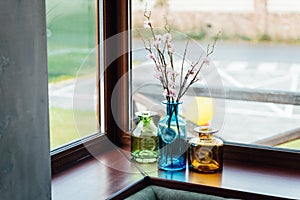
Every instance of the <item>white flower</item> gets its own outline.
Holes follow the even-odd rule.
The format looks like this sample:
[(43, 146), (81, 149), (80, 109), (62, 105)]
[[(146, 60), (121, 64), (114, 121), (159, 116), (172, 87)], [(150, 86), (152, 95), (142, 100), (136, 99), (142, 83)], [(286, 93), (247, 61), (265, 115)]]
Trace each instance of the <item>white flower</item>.
[(163, 36), (163, 40), (169, 42), (171, 42), (172, 38), (172, 35), (169, 33), (165, 33)]
[(159, 47), (161, 43), (161, 41), (156, 40), (153, 42), (153, 46), (156, 48), (160, 48)]
[(204, 58), (204, 62), (203, 60), (204, 64), (209, 65), (210, 63), (209, 59), (207, 58), (208, 57)]
[(164, 90), (163, 95), (166, 97), (176, 97), (176, 93), (177, 93), (175, 89), (169, 88), (168, 90), (166, 89)]
[(160, 35), (155, 35), (155, 39), (153, 43), (153, 45), (155, 48), (159, 48), (160, 44), (161, 46), (162, 40), (162, 36)]
[(147, 58), (151, 60), (155, 58), (153, 54), (151, 53), (150, 52), (147, 56)]
[(169, 81), (168, 84), (168, 88), (170, 88), (174, 89), (175, 87), (175, 83), (173, 81)]
[(163, 96), (167, 97), (168, 95), (168, 90), (166, 89), (164, 89)]
[(166, 70), (166, 74), (168, 74), (172, 75), (173, 71), (174, 70), (170, 67), (167, 67)]
[(155, 40), (157, 41), (161, 41), (162, 40), (162, 36), (160, 35), (155, 35)]
[(172, 43), (168, 42), (167, 46), (168, 48), (168, 52), (173, 53), (174, 53), (174, 45)]
[(176, 97), (176, 93), (177, 93), (175, 89), (169, 89), (169, 95), (167, 96), (172, 97)]
[(160, 71), (156, 70), (155, 71), (154, 78), (158, 79), (158, 80), (162, 81), (162, 73)]
[(175, 79), (178, 75), (179, 77), (179, 73), (174, 70), (171, 72), (171, 74)]
[(150, 27), (152, 23), (152, 21), (147, 19), (144, 21), (144, 28), (150, 28)]

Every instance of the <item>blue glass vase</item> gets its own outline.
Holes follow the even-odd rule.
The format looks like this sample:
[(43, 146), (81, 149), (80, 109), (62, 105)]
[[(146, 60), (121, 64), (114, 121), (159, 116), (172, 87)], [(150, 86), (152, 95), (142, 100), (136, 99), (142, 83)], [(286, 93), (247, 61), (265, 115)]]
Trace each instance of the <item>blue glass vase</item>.
[(186, 151), (188, 146), (186, 136), (186, 121), (178, 115), (180, 102), (163, 102), (166, 107), (166, 116), (161, 119), (158, 123), (158, 143), (159, 151), (158, 168), (164, 170), (170, 171), (174, 171), (181, 170), (186, 168)]

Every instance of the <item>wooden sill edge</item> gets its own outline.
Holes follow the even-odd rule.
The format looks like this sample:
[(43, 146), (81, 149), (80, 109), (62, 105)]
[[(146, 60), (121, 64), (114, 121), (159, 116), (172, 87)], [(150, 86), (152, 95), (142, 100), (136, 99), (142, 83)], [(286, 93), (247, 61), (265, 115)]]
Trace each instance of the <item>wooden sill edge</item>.
[[(266, 166), (285, 168), (288, 170), (296, 169), (299, 170), (300, 161), (300, 157), (298, 152), (277, 151), (271, 148), (255, 147), (244, 145), (225, 143), (224, 150), (224, 160), (232, 161), (237, 162), (259, 166), (263, 165)], [(85, 164), (84, 160), (93, 159), (91, 151), (101, 154), (109, 151), (113, 149), (108, 145), (110, 142), (105, 135), (97, 134), (92, 137), (83, 141), (80, 143), (74, 144), (65, 150), (61, 149), (56, 154), (52, 151), (52, 170), (52, 174), (60, 176), (59, 174), (64, 171), (67, 172), (69, 168), (75, 170), (76, 166)], [(128, 146), (122, 147), (128, 150)], [(61, 175), (63, 176), (63, 172)], [(287, 177), (284, 178), (288, 179)], [(259, 193), (256, 194), (260, 195)], [(280, 199), (279, 197), (276, 198)]]
[[(225, 142), (224, 149), (224, 160), (231, 160), (250, 163), (255, 164), (259, 164), (275, 166), (287, 168), (292, 169), (300, 169), (300, 152), (291, 150), (281, 149), (275, 149), (271, 147), (260, 146), (240, 144), (234, 143)], [(51, 152), (51, 160), (52, 174), (56, 174), (64, 170), (77, 164), (82, 160), (92, 157), (95, 153), (100, 154), (112, 150), (112, 145), (108, 138), (103, 134), (97, 133), (86, 138), (82, 140), (74, 142), (68, 145), (55, 150)], [(120, 148), (129, 150), (128, 145)]]

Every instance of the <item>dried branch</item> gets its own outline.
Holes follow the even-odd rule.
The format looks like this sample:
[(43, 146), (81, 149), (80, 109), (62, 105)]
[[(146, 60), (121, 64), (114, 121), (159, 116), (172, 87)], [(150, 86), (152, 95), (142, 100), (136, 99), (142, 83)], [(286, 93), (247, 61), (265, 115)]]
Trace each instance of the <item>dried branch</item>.
[[(163, 36), (163, 40), (161, 35), (156, 35), (153, 28), (151, 21), (151, 11), (147, 11), (147, 6), (144, 12), (144, 16), (146, 20), (145, 25), (150, 28), (151, 34), (154, 44), (151, 43), (150, 38), (147, 42), (138, 31), (139, 35), (143, 42), (145, 49), (149, 52), (149, 56), (154, 62), (158, 73), (158, 77), (162, 85), (164, 90), (167, 92), (166, 97), (167, 101), (175, 101), (174, 91), (175, 83), (176, 76), (173, 58), (173, 45), (171, 41), (172, 38), (171, 33), (171, 29), (168, 22), (167, 18), (165, 18), (166, 23), (163, 29), (167, 32)], [(185, 94), (192, 84), (196, 83), (199, 79), (198, 77), (202, 68), (206, 65), (208, 61), (208, 57), (214, 52), (216, 42), (219, 38), (220, 32), (219, 32), (212, 43), (207, 46), (206, 52), (202, 53), (196, 62), (191, 64), (186, 74), (184, 76), (184, 65), (186, 60), (186, 56), (189, 43), (189, 39), (186, 43), (182, 60), (180, 72), (180, 76), (179, 91), (176, 98), (176, 102), (180, 101), (181, 97)], [(168, 59), (166, 58), (166, 54), (168, 55)]]

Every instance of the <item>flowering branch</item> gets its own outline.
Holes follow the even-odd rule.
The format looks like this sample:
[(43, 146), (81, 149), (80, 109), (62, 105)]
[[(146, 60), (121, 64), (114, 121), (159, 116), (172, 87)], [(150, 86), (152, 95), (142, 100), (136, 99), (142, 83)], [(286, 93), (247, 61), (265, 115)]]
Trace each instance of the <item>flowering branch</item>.
[[(199, 58), (196, 62), (191, 64), (185, 75), (184, 74), (184, 66), (186, 59), (186, 55), (189, 43), (189, 39), (187, 42), (184, 51), (180, 73), (179, 91), (177, 94), (175, 88), (175, 83), (176, 79), (179, 74), (175, 70), (173, 58), (174, 48), (172, 41), (171, 29), (168, 24), (167, 20), (164, 28), (166, 32), (164, 35), (156, 35), (153, 28), (151, 20), (151, 11), (147, 11), (145, 8), (144, 15), (145, 19), (144, 24), (146, 28), (150, 28), (151, 35), (153, 40), (153, 44), (149, 39), (147, 44), (139, 32), (139, 35), (142, 39), (145, 49), (149, 52), (148, 57), (149, 59), (153, 60), (156, 67), (156, 71), (155, 78), (159, 79), (161, 83), (164, 90), (164, 94), (168, 102), (173, 101), (179, 102), (182, 97), (187, 91), (192, 84), (196, 83), (199, 79), (200, 72), (203, 67), (209, 63), (209, 57), (214, 51), (215, 46), (216, 42), (219, 37), (220, 33), (218, 33), (213, 42), (211, 46), (210, 43), (207, 47), (204, 57), (202, 52)], [(165, 58), (167, 54), (168, 59)]]
[[(193, 65), (192, 63), (191, 67), (191, 71), (188, 71), (187, 75), (186, 75), (184, 84), (180, 87), (180, 91), (177, 97), (177, 101), (179, 101), (181, 97), (185, 94), (191, 85), (195, 83), (199, 80), (198, 75), (199, 77), (200, 72), (204, 65), (209, 64), (209, 62), (208, 58), (214, 51), (215, 46), (216, 42), (218, 39), (220, 35), (220, 31), (215, 38), (211, 47), (210, 44), (208, 44), (205, 57), (202, 61), (199, 68), (196, 71), (196, 73), (194, 73), (194, 70), (196, 66), (197, 66), (202, 56), (202, 55), (200, 56), (198, 61)], [(193, 78), (192, 79), (187, 86), (188, 87), (185, 87), (185, 85), (187, 81), (190, 74), (192, 75), (194, 74)], [(184, 87), (186, 88), (184, 89), (183, 89)]]

